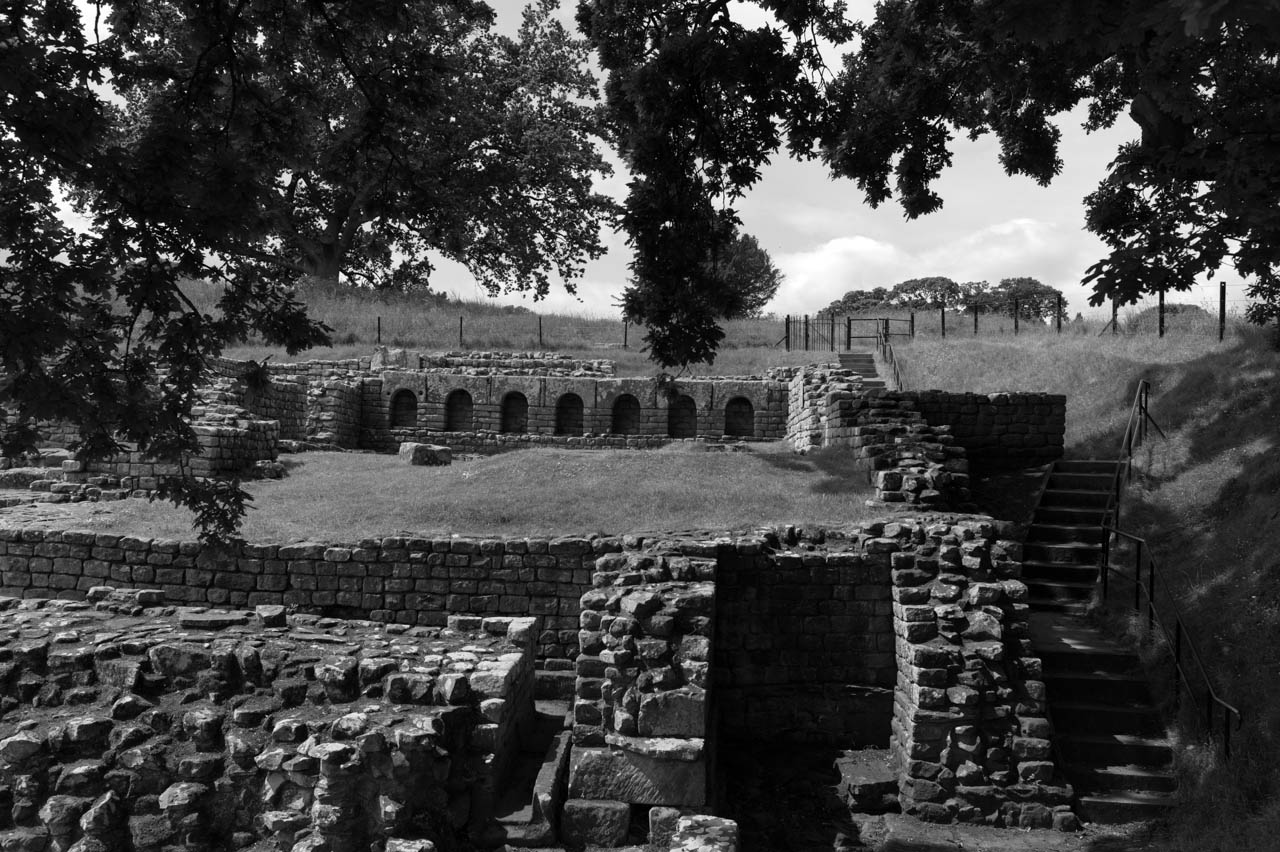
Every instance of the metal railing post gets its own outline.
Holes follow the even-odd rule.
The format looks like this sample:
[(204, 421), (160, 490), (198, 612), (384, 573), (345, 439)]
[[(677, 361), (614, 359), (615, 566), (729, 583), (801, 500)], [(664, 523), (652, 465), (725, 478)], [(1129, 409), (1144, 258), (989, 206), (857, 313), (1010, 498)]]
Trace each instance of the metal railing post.
[(1149, 633), (1154, 630), (1155, 610), (1155, 595), (1156, 591), (1155, 578), (1155, 565), (1154, 560), (1149, 559), (1147, 564), (1148, 566), (1148, 587), (1147, 591), (1148, 605), (1148, 629)]
[(1139, 539), (1135, 544), (1134, 583), (1134, 611), (1139, 612), (1141, 608), (1140, 601), (1142, 556), (1143, 552), (1142, 543)]
[(810, 339), (809, 316), (804, 314), (804, 351), (808, 352), (810, 349)]

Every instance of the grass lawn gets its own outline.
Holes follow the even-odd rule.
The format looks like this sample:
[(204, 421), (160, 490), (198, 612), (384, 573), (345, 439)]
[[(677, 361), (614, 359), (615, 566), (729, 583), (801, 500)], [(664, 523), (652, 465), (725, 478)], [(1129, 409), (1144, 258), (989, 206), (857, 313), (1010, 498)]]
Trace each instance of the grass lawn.
[[(871, 493), (865, 472), (855, 471), (846, 455), (820, 453), (797, 457), (780, 444), (755, 446), (744, 452), (712, 452), (696, 445), (676, 445), (657, 451), (579, 451), (539, 448), (459, 461), (448, 467), (412, 467), (395, 456), (348, 453), (310, 453), (282, 457), (291, 470), (283, 480), (249, 483), (254, 500), (242, 532), (247, 540), (265, 542), (300, 540), (349, 541), (398, 533), (551, 536), (572, 534), (744, 529), (781, 523), (843, 525), (885, 512), (868, 510), (863, 503)], [(57, 525), (164, 538), (193, 539), (190, 514), (169, 505), (133, 500), (48, 506), (38, 510)]]

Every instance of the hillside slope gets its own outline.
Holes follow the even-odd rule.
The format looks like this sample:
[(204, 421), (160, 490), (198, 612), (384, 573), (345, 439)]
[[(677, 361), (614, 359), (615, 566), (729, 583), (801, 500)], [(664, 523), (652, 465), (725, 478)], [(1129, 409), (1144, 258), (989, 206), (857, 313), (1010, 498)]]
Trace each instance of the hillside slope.
[(1193, 731), (1180, 732), (1188, 746), (1182, 754), (1184, 807), (1177, 812), (1170, 827), (1170, 850), (1280, 850), (1280, 534), (1280, 354), (1255, 342), (1181, 364), (1151, 367), (1147, 376), (1152, 383), (1152, 413), (1169, 438), (1155, 437), (1139, 452), (1140, 477), (1126, 499), (1123, 526), (1149, 539), (1161, 569), (1161, 580), (1173, 593), (1221, 694), (1244, 712), (1244, 727), (1232, 736), (1233, 758), (1225, 763), (1213, 751), (1196, 746)]

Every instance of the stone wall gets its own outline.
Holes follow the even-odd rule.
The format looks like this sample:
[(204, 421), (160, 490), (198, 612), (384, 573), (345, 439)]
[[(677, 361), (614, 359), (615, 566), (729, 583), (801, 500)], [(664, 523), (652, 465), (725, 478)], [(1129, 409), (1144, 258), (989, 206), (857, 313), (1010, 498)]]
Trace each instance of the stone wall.
[(965, 448), (970, 461), (985, 468), (1026, 467), (1043, 464), (1062, 458), (1065, 432), (1066, 400), (1064, 395), (1029, 393), (999, 393), (985, 394), (959, 393), (931, 390), (909, 394), (930, 426), (947, 426), (957, 445)]
[(313, 442), (352, 449), (358, 445), (361, 425), (363, 394), (360, 382), (341, 379), (328, 379), (308, 384), (307, 403), (306, 440)]
[(648, 553), (610, 554), (597, 559), (592, 590), (582, 595), (579, 642), (582, 650), (576, 664), (573, 741), (564, 818), (565, 841), (616, 847), (624, 841), (635, 807), (648, 812), (651, 842), (664, 811), (675, 817), (679, 808), (704, 809), (709, 805), (712, 664), (715, 609), (714, 561)]
[(492, 826), (495, 790), (501, 790), (519, 736), (512, 730), (533, 715), (532, 619), (493, 619), (441, 629), (323, 620), (264, 606), (255, 612), (166, 608), (161, 593), (94, 588), (89, 594), (94, 606), (64, 601), (0, 601), (9, 632), (0, 636), (0, 785), (4, 798), (0, 843), (5, 849), (156, 852), (241, 849), (358, 851), (373, 848), (425, 852), (471, 848)]
[(539, 617), (538, 656), (549, 661), (576, 657), (579, 599), (590, 585), (591, 561), (596, 555), (622, 550), (621, 540), (610, 538), (486, 540), (442, 537), (437, 539), (388, 537), (347, 544), (246, 545), (230, 553), (187, 542), (78, 531), (0, 528), (0, 594), (29, 598), (58, 597), (80, 599), (95, 585), (160, 589), (169, 603), (241, 607), (271, 604), (292, 606), (304, 611), (414, 625), (443, 627), (447, 613)]
[[(856, 373), (823, 366), (810, 366), (796, 372), (789, 385), (789, 406), (786, 439), (798, 452), (830, 446), (868, 447), (874, 444), (894, 444), (898, 436), (919, 433), (950, 436), (943, 442), (962, 449), (968, 460), (984, 469), (1034, 466), (1062, 458), (1065, 430), (1065, 396), (1033, 393), (1005, 393), (983, 394), (924, 391), (861, 390)], [(868, 406), (879, 409), (880, 416), (893, 409), (911, 413), (901, 432), (857, 433)], [(859, 406), (859, 400), (875, 400)]]
[(934, 822), (962, 821), (1031, 828), (1075, 826), (1070, 806), (1073, 790), (1061, 778), (1051, 756), (1052, 728), (1046, 716), (1046, 697), (1039, 658), (1032, 656), (1027, 623), (1027, 588), (1021, 581), (1020, 544), (997, 539), (990, 522), (939, 520), (885, 524), (877, 547), (891, 554), (897, 678), (894, 700), (892, 747), (899, 771), (900, 803), (906, 812)]
[(888, 554), (861, 543), (855, 538), (808, 551), (769, 552), (756, 541), (720, 549), (717, 566), (717, 624), (715, 670), (721, 735), (750, 740), (766, 729), (772, 738), (790, 741), (883, 746), (889, 739), (889, 722), (895, 676)]

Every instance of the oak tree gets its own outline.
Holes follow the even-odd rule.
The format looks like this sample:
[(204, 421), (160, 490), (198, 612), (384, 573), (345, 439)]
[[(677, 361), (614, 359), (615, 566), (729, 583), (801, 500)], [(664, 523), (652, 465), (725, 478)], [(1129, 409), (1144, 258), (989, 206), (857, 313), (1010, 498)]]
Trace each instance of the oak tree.
[(1054, 117), (1083, 104), (1088, 109), (1087, 129), (1107, 128), (1126, 115), (1135, 122), (1135, 140), (1121, 147), (1104, 181), (1087, 200), (1086, 226), (1106, 243), (1110, 252), (1088, 271), (1095, 305), (1111, 298), (1127, 304), (1155, 292), (1186, 289), (1226, 265), (1254, 282), (1254, 295), (1267, 299), (1265, 284), (1280, 260), (1280, 138), (1274, 131), (1280, 123), (1280, 29), (1270, 0), (1217, 3), (1200, 0), (1078, 0), (1050, 4), (1019, 0), (994, 4), (969, 0), (886, 0), (877, 5), (874, 20), (858, 28), (862, 41), (828, 91), (831, 108), (823, 135), (824, 157), (836, 175), (853, 178), (873, 206), (896, 196), (909, 218), (924, 215), (942, 206), (933, 184), (950, 163), (954, 136), (996, 134), (1005, 171), (1048, 183), (1062, 168)]

